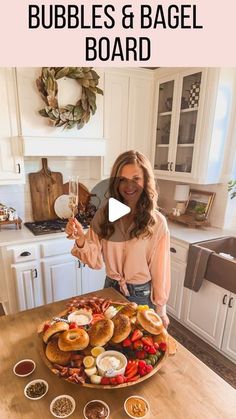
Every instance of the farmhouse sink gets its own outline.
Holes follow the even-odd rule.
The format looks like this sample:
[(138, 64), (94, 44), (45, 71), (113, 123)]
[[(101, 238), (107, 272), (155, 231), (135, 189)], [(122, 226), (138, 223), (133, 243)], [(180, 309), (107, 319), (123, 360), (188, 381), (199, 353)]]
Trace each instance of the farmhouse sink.
[[(215, 239), (196, 243), (192, 246), (196, 246), (199, 248), (207, 249), (212, 252), (209, 257), (205, 273), (205, 279), (206, 279), (236, 294), (236, 237), (223, 237)], [(222, 252), (225, 255), (221, 255)]]

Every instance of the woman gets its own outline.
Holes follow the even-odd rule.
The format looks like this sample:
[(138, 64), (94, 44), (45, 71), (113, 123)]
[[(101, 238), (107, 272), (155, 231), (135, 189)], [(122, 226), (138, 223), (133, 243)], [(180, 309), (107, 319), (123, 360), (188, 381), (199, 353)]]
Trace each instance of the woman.
[(105, 287), (113, 287), (121, 292), (131, 301), (135, 301), (139, 304), (146, 304), (155, 309), (162, 319), (164, 326), (168, 327), (169, 321), (166, 311), (166, 303), (168, 299), (170, 287), (170, 255), (169, 232), (165, 218), (157, 210), (157, 194), (155, 186), (154, 175), (149, 161), (142, 153), (135, 151), (128, 151), (118, 156), (112, 168), (109, 189), (109, 196), (119, 200), (130, 207), (131, 212), (113, 223), (108, 220), (108, 202), (96, 212), (88, 232), (84, 235), (82, 225), (75, 219), (70, 219), (66, 227), (66, 233), (76, 241), (71, 253), (93, 269), (100, 269), (105, 261), (106, 275)]

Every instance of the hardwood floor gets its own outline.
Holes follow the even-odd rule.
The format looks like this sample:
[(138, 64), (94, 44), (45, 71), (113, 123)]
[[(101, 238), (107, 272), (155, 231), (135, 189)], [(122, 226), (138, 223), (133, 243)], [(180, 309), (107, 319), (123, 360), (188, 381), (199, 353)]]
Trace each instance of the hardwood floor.
[(174, 319), (170, 317), (170, 325), (168, 331), (171, 335), (191, 352), (204, 363), (216, 373), (220, 376), (231, 385), (236, 389), (236, 365), (225, 357), (204, 341), (198, 337)]

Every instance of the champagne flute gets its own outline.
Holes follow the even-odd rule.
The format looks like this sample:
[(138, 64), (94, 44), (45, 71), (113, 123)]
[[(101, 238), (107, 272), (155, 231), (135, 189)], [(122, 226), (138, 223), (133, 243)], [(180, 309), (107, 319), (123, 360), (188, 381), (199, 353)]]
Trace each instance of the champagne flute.
[[(69, 201), (68, 205), (71, 210), (71, 218), (74, 218), (78, 207), (78, 201), (79, 185), (79, 181), (78, 176), (71, 176), (69, 179)], [(69, 239), (72, 236), (68, 236)]]

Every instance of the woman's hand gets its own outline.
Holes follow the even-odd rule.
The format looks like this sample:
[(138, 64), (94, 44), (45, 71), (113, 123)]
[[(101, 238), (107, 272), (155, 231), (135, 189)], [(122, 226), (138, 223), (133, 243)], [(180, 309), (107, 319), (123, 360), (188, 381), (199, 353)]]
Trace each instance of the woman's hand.
[(163, 324), (163, 325), (165, 328), (166, 329), (168, 328), (170, 321), (169, 322), (169, 318), (166, 314), (161, 316), (160, 316), (162, 320)]
[(66, 226), (65, 231), (67, 234), (69, 239), (78, 240), (79, 245), (82, 245), (84, 238), (84, 234), (82, 225), (80, 224), (76, 218), (70, 218)]

